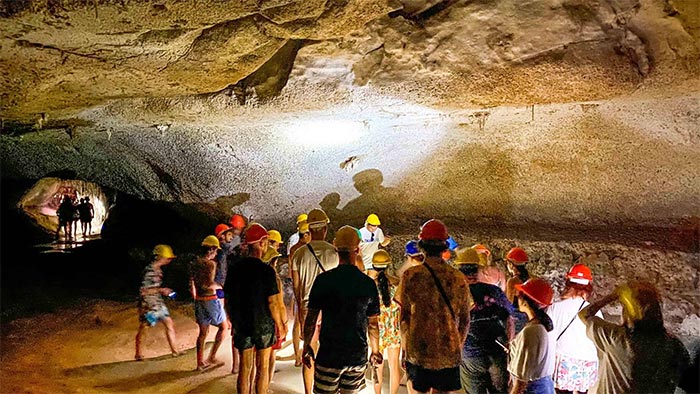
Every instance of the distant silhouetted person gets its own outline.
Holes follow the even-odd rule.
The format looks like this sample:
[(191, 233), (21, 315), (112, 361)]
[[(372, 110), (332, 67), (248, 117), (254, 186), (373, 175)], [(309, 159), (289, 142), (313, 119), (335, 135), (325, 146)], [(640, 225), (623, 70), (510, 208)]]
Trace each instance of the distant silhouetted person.
[(66, 239), (71, 239), (71, 222), (73, 214), (73, 205), (71, 199), (68, 195), (64, 195), (62, 201), (57, 210), (57, 214), (59, 223), (56, 233), (56, 238), (58, 239), (61, 228), (64, 230), (64, 234)]
[(80, 220), (79, 203), (77, 196), (76, 196), (72, 198), (72, 214), (70, 224), (73, 238), (75, 239), (77, 235), (78, 229), (77, 225), (79, 220)]
[(78, 206), (78, 211), (82, 229), (83, 237), (92, 233), (91, 227), (91, 223), (94, 217), (94, 210), (93, 206), (90, 202), (89, 196), (81, 199), (81, 202)]
[[(599, 358), (599, 378), (590, 393), (620, 394), (625, 393), (674, 393), (681, 376), (690, 362), (688, 352), (680, 341), (665, 330), (658, 292), (652, 284), (645, 282), (632, 282), (617, 288), (610, 294), (584, 308), (578, 315), (586, 326), (586, 333), (596, 346)], [(617, 300), (623, 307), (623, 324), (619, 325), (606, 321), (595, 315), (601, 308)]]

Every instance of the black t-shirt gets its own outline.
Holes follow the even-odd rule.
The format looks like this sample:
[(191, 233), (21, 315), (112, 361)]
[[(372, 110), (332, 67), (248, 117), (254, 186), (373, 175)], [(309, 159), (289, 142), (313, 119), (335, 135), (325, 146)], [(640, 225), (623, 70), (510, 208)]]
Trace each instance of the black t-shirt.
[(238, 260), (230, 267), (224, 288), (227, 308), (233, 327), (237, 334), (244, 336), (258, 336), (274, 334), (275, 328), (269, 306), (268, 298), (273, 295), (278, 294), (279, 290), (274, 269), (256, 258), (247, 257)]
[(378, 291), (373, 280), (361, 272), (353, 265), (340, 265), (335, 268), (320, 274), (315, 280), (311, 290), (308, 305), (309, 309), (317, 309), (322, 311), (322, 323), (320, 337), (320, 348), (316, 359), (319, 365), (331, 368), (337, 368), (364, 365), (367, 361), (367, 337), (368, 317), (380, 314)]

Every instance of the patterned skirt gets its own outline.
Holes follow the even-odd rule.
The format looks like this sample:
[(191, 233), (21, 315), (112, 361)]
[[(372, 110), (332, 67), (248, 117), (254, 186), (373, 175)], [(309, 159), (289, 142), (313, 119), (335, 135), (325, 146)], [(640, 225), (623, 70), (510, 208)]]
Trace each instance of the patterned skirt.
[(554, 378), (554, 384), (557, 389), (569, 391), (587, 391), (593, 386), (597, 379), (598, 375), (598, 361), (581, 360), (557, 354), (556, 359)]

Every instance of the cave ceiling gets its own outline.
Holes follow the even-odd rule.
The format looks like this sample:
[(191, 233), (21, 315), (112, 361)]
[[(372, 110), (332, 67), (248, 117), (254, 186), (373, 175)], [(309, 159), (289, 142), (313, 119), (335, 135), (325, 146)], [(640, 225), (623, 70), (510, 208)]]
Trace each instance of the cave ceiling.
[(697, 75), (700, 7), (695, 0), (442, 0), (235, 0), (2, 0), (0, 7), (0, 109), (3, 120), (29, 122), (71, 118), (83, 110), (115, 100), (186, 97), (225, 94), (241, 103), (275, 97), (286, 90), (303, 86), (343, 87), (372, 86), (411, 100), (438, 106), (476, 107), (605, 99), (633, 92), (641, 86), (666, 84), (682, 86)]

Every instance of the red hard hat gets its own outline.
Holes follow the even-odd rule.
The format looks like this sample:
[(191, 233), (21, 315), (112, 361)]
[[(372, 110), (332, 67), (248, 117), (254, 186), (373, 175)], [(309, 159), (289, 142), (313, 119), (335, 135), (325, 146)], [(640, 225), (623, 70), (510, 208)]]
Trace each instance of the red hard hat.
[(237, 229), (241, 229), (245, 227), (245, 221), (244, 217), (238, 214), (236, 214), (231, 217), (230, 222), (230, 223), (232, 227)]
[(432, 219), (423, 224), (419, 236), (419, 240), (430, 241), (446, 241), (449, 237), (446, 226), (442, 221), (436, 219)]
[(515, 289), (522, 292), (542, 306), (548, 306), (552, 304), (553, 296), (553, 289), (545, 280), (538, 278), (531, 278), (523, 284), (516, 284)]
[(486, 256), (490, 256), (491, 254), (491, 252), (485, 245), (481, 244), (475, 244), (475, 245), (471, 247), (476, 250), (478, 253), (482, 253), (486, 255)]
[(575, 264), (570, 270), (567, 274), (567, 279), (572, 282), (581, 284), (586, 285), (590, 283), (593, 279), (592, 274), (590, 268), (583, 264)]
[(232, 229), (231, 228), (231, 227), (225, 224), (218, 224), (215, 228), (214, 234), (218, 237), (220, 235), (224, 232)]
[(261, 225), (257, 223), (253, 223), (244, 233), (244, 244), (250, 244), (258, 242), (264, 238), (268, 237), (268, 233), (266, 229)]
[(510, 249), (506, 255), (505, 259), (510, 261), (517, 265), (522, 265), (528, 262), (529, 260), (527, 253), (523, 249), (518, 247), (513, 247), (515, 248)]

